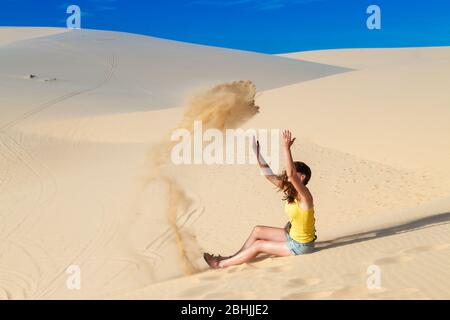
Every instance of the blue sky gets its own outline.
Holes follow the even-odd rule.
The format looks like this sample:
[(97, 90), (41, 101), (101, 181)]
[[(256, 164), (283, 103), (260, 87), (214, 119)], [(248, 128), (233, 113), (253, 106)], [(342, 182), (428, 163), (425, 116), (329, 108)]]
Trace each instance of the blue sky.
[[(149, 0), (145, 1), (123, 0), (71, 0), (67, 1), (47, 0), (0, 0), (0, 26), (41, 26), (64, 27), (67, 16), (66, 9), (69, 4), (79, 5), (83, 13), (81, 23), (83, 28), (130, 32), (195, 43), (267, 53), (281, 53), (306, 50), (367, 47), (437, 46), (450, 45), (450, 0), (239, 0)], [(366, 26), (366, 8), (374, 3), (381, 8), (382, 30), (369, 30)]]

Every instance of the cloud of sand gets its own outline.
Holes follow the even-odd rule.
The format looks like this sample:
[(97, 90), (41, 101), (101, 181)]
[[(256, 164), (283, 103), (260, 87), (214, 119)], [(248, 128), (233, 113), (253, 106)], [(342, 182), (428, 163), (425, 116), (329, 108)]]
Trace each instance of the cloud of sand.
[[(182, 120), (174, 129), (185, 129), (192, 133), (194, 121), (201, 121), (205, 129), (214, 128), (222, 131), (238, 127), (255, 115), (259, 109), (255, 104), (256, 87), (250, 81), (237, 81), (229, 83), (221, 84), (207, 90), (199, 91), (190, 96)], [(165, 182), (168, 186), (169, 198), (169, 207), (166, 213), (169, 225), (174, 233), (183, 269), (186, 274), (191, 274), (197, 271), (191, 252), (201, 252), (200, 246), (196, 242), (190, 241), (196, 237), (186, 235), (177, 224), (178, 217), (186, 211), (192, 203), (183, 188), (176, 180), (165, 175), (162, 171), (163, 166), (170, 164), (170, 151), (176, 142), (171, 141), (169, 134), (157, 147), (149, 150), (147, 157), (147, 174), (144, 182), (143, 189), (156, 180)]]

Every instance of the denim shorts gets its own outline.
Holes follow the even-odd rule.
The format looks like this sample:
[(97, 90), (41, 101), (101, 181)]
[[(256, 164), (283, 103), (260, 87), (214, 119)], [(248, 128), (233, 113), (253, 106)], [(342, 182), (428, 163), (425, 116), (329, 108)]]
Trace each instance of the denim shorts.
[(314, 242), (304, 243), (302, 243), (298, 242), (291, 238), (291, 236), (287, 233), (286, 232), (286, 237), (287, 245), (291, 253), (294, 255), (306, 254), (311, 253), (314, 251)]

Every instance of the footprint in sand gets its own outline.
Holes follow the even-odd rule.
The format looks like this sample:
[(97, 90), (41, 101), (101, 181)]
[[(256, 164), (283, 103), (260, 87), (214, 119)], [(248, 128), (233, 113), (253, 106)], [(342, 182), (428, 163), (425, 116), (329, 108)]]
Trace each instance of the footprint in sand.
[(413, 254), (432, 251), (437, 251), (444, 250), (450, 248), (450, 244), (443, 244), (441, 245), (434, 245), (424, 246), (420, 246), (402, 251), (402, 253), (407, 254)]
[(285, 272), (291, 270), (292, 268), (288, 266), (277, 266), (275, 267), (270, 267), (264, 270), (267, 272), (270, 273), (276, 273)]
[(350, 273), (344, 274), (340, 277), (344, 280), (351, 280), (366, 279), (367, 275), (367, 273), (365, 272), (353, 272), (355, 273)]
[(244, 271), (250, 269), (250, 268), (255, 269), (255, 268), (253, 265), (249, 264), (245, 263), (247, 264), (243, 264), (235, 266), (227, 267), (225, 273), (228, 274), (232, 274), (239, 271)]
[(414, 259), (409, 255), (414, 254), (419, 254), (425, 252), (429, 252), (436, 251), (445, 250), (450, 248), (450, 244), (446, 244), (436, 245), (431, 245), (419, 246), (401, 251), (397, 253), (397, 256), (389, 257), (380, 259), (375, 261), (374, 264), (378, 265), (398, 263), (401, 262), (406, 262)]
[[(292, 293), (281, 298), (284, 299), (291, 300), (314, 299), (322, 299), (330, 296), (333, 293), (330, 291), (326, 291), (324, 292), (304, 292)], [(322, 279), (318, 278), (295, 278), (288, 281), (286, 285), (289, 287), (298, 287), (313, 286), (318, 284), (322, 282)]]

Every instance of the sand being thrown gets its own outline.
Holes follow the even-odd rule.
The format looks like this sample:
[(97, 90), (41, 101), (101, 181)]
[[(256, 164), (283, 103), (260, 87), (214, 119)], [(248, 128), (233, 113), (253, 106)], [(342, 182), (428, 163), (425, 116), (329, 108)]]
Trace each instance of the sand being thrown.
[[(222, 131), (238, 127), (255, 115), (259, 111), (259, 107), (255, 105), (256, 88), (251, 81), (236, 81), (229, 83), (221, 84), (206, 90), (198, 91), (190, 96), (182, 120), (174, 129), (185, 129), (192, 133), (194, 121), (201, 121), (205, 129), (214, 128)], [(181, 185), (174, 179), (163, 173), (162, 167), (171, 164), (169, 153), (177, 141), (171, 141), (170, 134), (155, 147), (150, 150), (147, 155), (146, 176), (142, 188), (142, 193), (152, 182), (161, 181), (167, 185), (169, 205), (166, 215), (168, 223), (174, 234), (184, 274), (192, 274), (198, 270), (194, 262), (194, 257), (191, 253), (201, 254), (201, 249), (195, 240), (195, 235), (188, 234), (178, 226), (177, 221), (178, 217), (188, 210), (192, 202)]]

